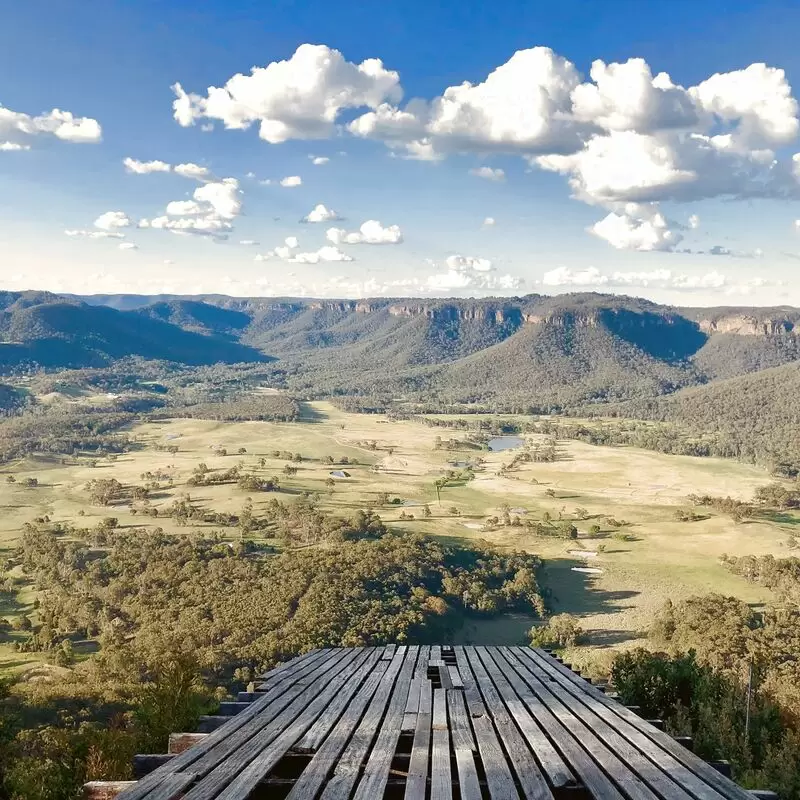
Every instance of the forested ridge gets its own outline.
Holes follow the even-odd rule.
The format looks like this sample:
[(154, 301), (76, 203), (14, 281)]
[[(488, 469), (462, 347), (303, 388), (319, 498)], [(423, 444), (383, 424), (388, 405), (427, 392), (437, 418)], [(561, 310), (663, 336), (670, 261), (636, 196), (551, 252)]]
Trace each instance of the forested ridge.
[(680, 389), (796, 361), (800, 355), (795, 327), (800, 319), (800, 310), (789, 308), (678, 309), (635, 298), (588, 293), (475, 300), (404, 298), (354, 301), (223, 297), (73, 298), (38, 292), (0, 294), (0, 370), (102, 366), (130, 356), (196, 365), (277, 360), (277, 371), (288, 389), (307, 398), (343, 395), (401, 397), (447, 403), (495, 402), (529, 412), (564, 411), (582, 405), (659, 397)]

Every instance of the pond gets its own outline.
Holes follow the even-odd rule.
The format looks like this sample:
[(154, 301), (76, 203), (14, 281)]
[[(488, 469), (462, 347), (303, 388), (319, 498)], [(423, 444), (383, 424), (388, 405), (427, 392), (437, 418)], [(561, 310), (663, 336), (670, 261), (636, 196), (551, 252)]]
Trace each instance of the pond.
[(488, 447), (490, 451), (495, 452), (517, 448), (522, 446), (525, 444), (525, 440), (518, 436), (501, 436), (490, 439), (488, 442)]

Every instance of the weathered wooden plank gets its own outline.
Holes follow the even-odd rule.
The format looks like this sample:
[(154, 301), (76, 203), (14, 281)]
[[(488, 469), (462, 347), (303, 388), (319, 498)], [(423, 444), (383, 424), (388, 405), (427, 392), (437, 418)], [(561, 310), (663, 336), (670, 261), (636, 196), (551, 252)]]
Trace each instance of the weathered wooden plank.
[[(365, 714), (348, 745), (337, 762), (334, 772), (324, 789), (320, 800), (348, 800), (358, 777), (361, 766), (377, 733), (387, 705), (394, 696), (395, 688), (399, 675), (408, 675), (409, 686), (415, 663), (415, 653), (406, 653), (404, 657), (398, 653), (381, 680), (378, 688)], [(403, 703), (408, 699), (406, 694)]]
[(432, 645), (431, 648), (431, 653), (430, 657), (431, 661), (435, 661), (437, 662), (442, 660), (442, 649), (440, 645)]
[[(602, 742), (586, 724), (573, 714), (561, 700), (558, 686), (551, 681), (541, 680), (542, 675), (532, 668), (522, 674), (528, 684), (560, 724), (564, 726), (600, 766), (608, 776), (612, 776), (615, 784), (628, 797), (642, 798), (642, 800), (655, 800), (656, 795), (641, 779)], [(519, 655), (515, 647), (514, 654)], [(528, 664), (521, 658), (522, 663)]]
[[(462, 800), (482, 800), (483, 796), (478, 776), (473, 753), (463, 749), (459, 749), (455, 751), (456, 766), (458, 775), (459, 787), (459, 793)], [(493, 799), (499, 795), (492, 794)]]
[(85, 800), (113, 800), (117, 797), (124, 791), (135, 785), (136, 781), (91, 781), (83, 784), (83, 795)]
[(196, 732), (178, 732), (169, 734), (168, 749), (168, 753), (177, 755), (183, 752), (192, 746), (197, 744), (205, 739), (208, 734)]
[(475, 743), (465, 703), (463, 690), (451, 689), (446, 692), (449, 720), (449, 724), (454, 750), (465, 749), (472, 753), (476, 751)]
[(185, 769), (201, 758), (210, 750), (222, 742), (226, 742), (257, 715), (261, 713), (271, 705), (283, 703), (293, 684), (299, 684), (301, 680), (312, 680), (323, 674), (344, 657), (344, 652), (341, 648), (328, 651), (313, 652), (278, 669), (280, 674), (277, 680), (271, 682), (271, 688), (265, 692), (263, 698), (251, 704), (250, 708), (210, 734), (201, 742), (177, 756), (170, 764), (154, 772), (123, 792), (120, 796), (123, 800), (140, 800), (145, 797), (170, 775)]
[(396, 648), (396, 644), (387, 644), (384, 649), (381, 659), (391, 661), (395, 654)]
[[(548, 687), (549, 691), (560, 700), (574, 718), (582, 723), (614, 753), (632, 773), (650, 789), (666, 800), (691, 800), (691, 795), (620, 735), (570, 693), (557, 681), (551, 681)], [(609, 772), (617, 782), (625, 788), (617, 775), (616, 769)], [(589, 687), (588, 683), (582, 682), (583, 687)], [(531, 661), (535, 663), (535, 658), (532, 653)], [(539, 675), (543, 674), (539, 668)]]
[(484, 672), (473, 666), (488, 707), (491, 714), (497, 714), (496, 719), (504, 722), (507, 717), (506, 710), (516, 722), (530, 747), (536, 756), (551, 785), (557, 789), (576, 784), (574, 775), (546, 736), (495, 662), (488, 648), (480, 647), (475, 651), (483, 663)]
[[(531, 657), (539, 663), (545, 673), (553, 674), (554, 680), (603, 723), (592, 726), (602, 735), (611, 731), (621, 736), (645, 755), (688, 793), (701, 800), (723, 800), (724, 796), (683, 765), (668, 752), (601, 703), (588, 691), (586, 684), (576, 684), (565, 677), (550, 672), (554, 667), (534, 653)], [(581, 708), (576, 707), (579, 714)]]
[(383, 794), (401, 730), (402, 718), (418, 652), (418, 647), (409, 647), (407, 656), (409, 668), (402, 670), (395, 685), (393, 694), (375, 743), (365, 766), (363, 775), (356, 787), (353, 800), (373, 800)]
[(451, 682), (450, 677), (448, 666), (441, 662), (438, 668), (441, 687), (445, 689), (453, 688), (452, 680)]
[(377, 664), (328, 737), (322, 744), (287, 796), (287, 800), (304, 800), (309, 797), (314, 797), (323, 785), (358, 724), (364, 711), (374, 698), (375, 705), (382, 709), (386, 702), (375, 696), (376, 691), (383, 683), (385, 675), (390, 688), (403, 660), (396, 655), (392, 662), (381, 661)]
[(210, 800), (217, 797), (229, 800), (243, 800), (263, 779), (297, 740), (304, 734), (339, 692), (355, 691), (360, 681), (359, 668), (372, 654), (371, 648), (363, 651), (354, 649), (329, 675), (325, 681), (315, 681), (299, 695), (276, 717), (234, 752), (227, 754), (225, 758), (185, 795), (185, 800)]
[(292, 750), (296, 752), (313, 752), (317, 749), (333, 727), (357, 690), (366, 679), (382, 656), (377, 649), (362, 663), (355, 674), (357, 685), (350, 691), (341, 691), (322, 713), (318, 719), (305, 734), (300, 741), (293, 745)]
[(430, 658), (431, 647), (427, 645), (419, 646), (418, 657), (414, 672), (414, 678), (427, 678), (427, 671)]
[[(477, 648), (467, 646), (465, 650), (479, 690), (482, 695), (489, 714), (494, 721), (499, 736), (502, 741), (510, 762), (526, 798), (550, 798), (552, 795), (539, 765), (511, 717), (479, 657)], [(560, 787), (574, 782), (570, 773), (565, 768), (556, 772)], [(476, 726), (476, 735), (480, 735)]]
[(278, 726), (300, 713), (307, 703), (319, 694), (327, 684), (345, 671), (354, 660), (354, 651), (342, 650), (335, 659), (323, 663), (318, 670), (312, 671), (306, 678), (285, 686), (276, 687), (275, 691), (282, 691), (280, 699), (273, 702), (241, 727), (217, 743), (192, 764), (188, 769), (197, 779), (214, 775), (204, 789), (195, 788), (201, 797), (208, 792), (210, 786), (223, 785), (232, 765), (238, 765), (237, 753), (254, 747), (266, 737), (272, 736)]
[(451, 684), (453, 688), (463, 688), (464, 685), (457, 667), (458, 666), (448, 665), (447, 669), (448, 669)]
[(182, 795), (183, 791), (191, 782), (191, 775), (183, 774), (168, 775), (163, 781), (161, 781), (154, 790), (149, 793), (148, 797), (154, 800), (172, 800)]
[[(588, 687), (584, 690), (612, 710), (616, 714), (653, 740), (679, 761), (725, 796), (734, 800), (753, 800), (748, 792), (720, 774), (701, 759), (672, 739), (669, 735), (651, 727), (645, 721), (593, 687)], [(533, 650), (533, 654), (539, 654), (556, 672), (572, 681), (580, 680), (541, 651)]]
[(419, 704), (417, 721), (409, 764), (404, 797), (408, 800), (417, 800), (425, 798), (428, 778), (428, 770), (430, 750), (433, 703), (433, 694), (431, 682), (427, 680), (420, 686)]
[(442, 688), (440, 689), (435, 689), (433, 693), (433, 715), (432, 726), (434, 730), (448, 730), (448, 723), (446, 697), (446, 690)]
[[(582, 687), (574, 684), (565, 678), (556, 678), (566, 690), (575, 696), (585, 705), (646, 755), (672, 778), (694, 796), (703, 800), (722, 800), (724, 796), (686, 767), (655, 742), (629, 723), (618, 716), (609, 708), (598, 701)], [(550, 666), (542, 662), (545, 669)]]
[(471, 717), (477, 717), (485, 714), (485, 707), (476, 686), (464, 652), (462, 647), (455, 647), (454, 651), (460, 675), (464, 684), (464, 698)]
[(453, 792), (450, 753), (450, 740), (447, 713), (447, 693), (445, 689), (434, 689), (432, 728), (431, 783), (430, 800), (452, 800)]
[[(506, 648), (498, 648), (503, 654), (495, 658), (498, 665), (519, 696), (534, 716), (537, 721), (569, 763), (571, 768), (577, 775), (595, 800), (622, 800), (622, 795), (611, 781), (582, 747), (579, 739), (573, 737), (567, 728), (560, 723), (541, 699), (531, 689), (531, 685), (538, 685), (532, 673)], [(557, 705), (557, 701), (552, 697), (552, 702)]]
[[(491, 719), (488, 714), (476, 686), (475, 680), (463, 647), (453, 647), (460, 673), (465, 684), (465, 696), (471, 716), (474, 733), (490, 796), (494, 800), (520, 800), (510, 769)], [(467, 760), (462, 755), (462, 763)]]

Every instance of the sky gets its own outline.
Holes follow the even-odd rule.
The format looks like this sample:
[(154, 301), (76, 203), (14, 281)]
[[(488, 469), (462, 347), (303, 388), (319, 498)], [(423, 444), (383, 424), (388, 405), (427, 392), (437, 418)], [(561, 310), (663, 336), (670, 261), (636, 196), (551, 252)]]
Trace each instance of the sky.
[(642, 296), (679, 306), (800, 304), (800, 110), (793, 85), (800, 87), (800, 5), (795, 0), (634, 2), (561, 0), (557, 3), (405, 0), (400, 2), (294, 0), (136, 0), (28, 0), (4, 7), (0, 38), (0, 289), (45, 289), (57, 292), (342, 297), (469, 297), (599, 291)]

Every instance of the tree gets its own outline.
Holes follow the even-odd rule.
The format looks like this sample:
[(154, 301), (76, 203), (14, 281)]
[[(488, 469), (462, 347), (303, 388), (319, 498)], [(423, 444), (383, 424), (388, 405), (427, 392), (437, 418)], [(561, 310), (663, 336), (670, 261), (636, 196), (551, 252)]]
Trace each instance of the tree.
[(161, 752), (165, 750), (170, 732), (195, 729), (199, 718), (211, 705), (210, 693), (202, 682), (199, 666), (194, 657), (188, 654), (162, 655), (162, 660), (151, 668), (151, 678), (141, 689), (138, 708), (134, 711), (141, 752)]
[(431, 510), (428, 504), (423, 505), (423, 517), (425, 518), (429, 518), (433, 515), (432, 514)]
[(530, 629), (529, 634), (532, 647), (564, 648), (575, 646), (583, 636), (584, 632), (577, 619), (569, 614), (565, 613), (553, 616), (545, 625), (535, 626)]

